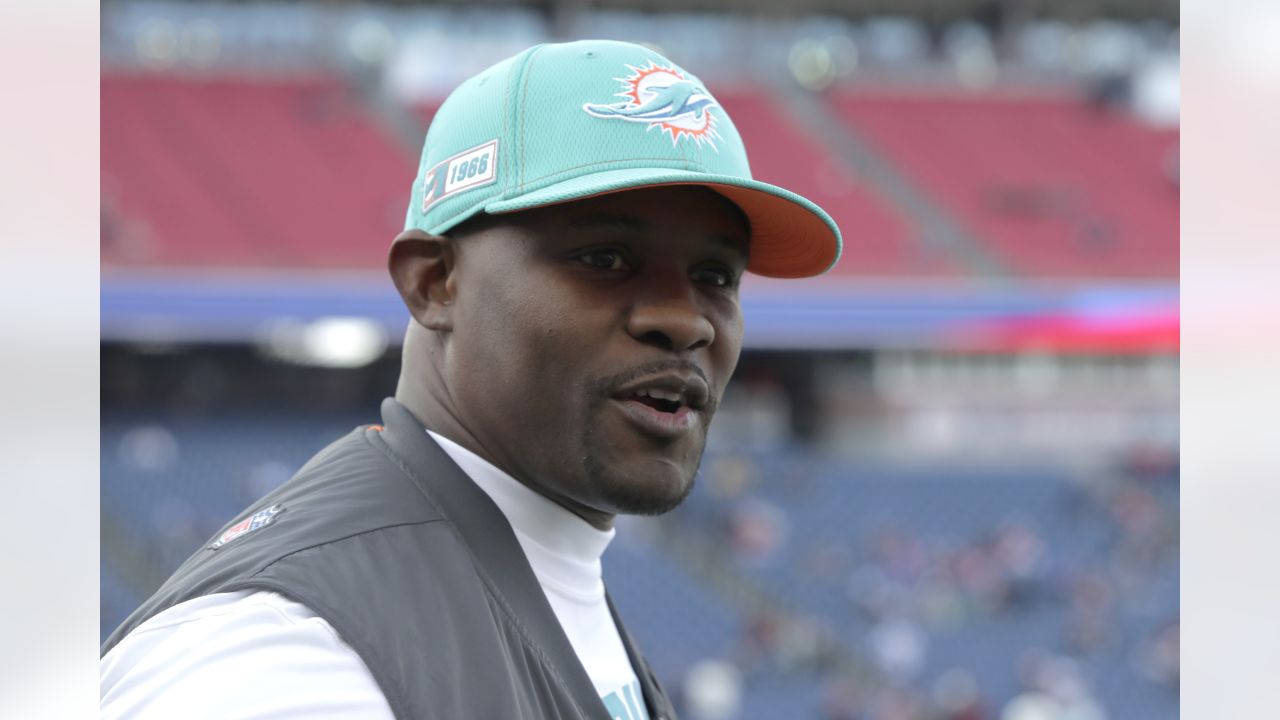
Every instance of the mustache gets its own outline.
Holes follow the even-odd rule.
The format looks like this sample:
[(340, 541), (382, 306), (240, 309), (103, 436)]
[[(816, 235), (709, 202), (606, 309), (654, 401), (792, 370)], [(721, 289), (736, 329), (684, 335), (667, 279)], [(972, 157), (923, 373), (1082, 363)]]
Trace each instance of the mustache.
[(718, 405), (718, 396), (713, 385), (709, 380), (704, 370), (696, 364), (687, 360), (670, 359), (640, 364), (618, 373), (593, 379), (589, 383), (589, 388), (593, 397), (609, 397), (615, 389), (645, 377), (671, 371), (696, 374), (707, 386), (708, 394), (706, 405), (707, 416), (713, 415)]

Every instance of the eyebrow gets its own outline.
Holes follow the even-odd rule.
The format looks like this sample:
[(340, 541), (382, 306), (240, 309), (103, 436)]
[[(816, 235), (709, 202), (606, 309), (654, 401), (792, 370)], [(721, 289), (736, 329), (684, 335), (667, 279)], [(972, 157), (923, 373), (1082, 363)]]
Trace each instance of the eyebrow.
[[(652, 230), (652, 225), (644, 219), (639, 217), (620, 215), (587, 215), (570, 221), (567, 226), (574, 229), (600, 229), (638, 233), (642, 233)], [(744, 257), (748, 254), (749, 240), (740, 240), (728, 235), (717, 232), (710, 237), (718, 244), (735, 251), (740, 252)]]

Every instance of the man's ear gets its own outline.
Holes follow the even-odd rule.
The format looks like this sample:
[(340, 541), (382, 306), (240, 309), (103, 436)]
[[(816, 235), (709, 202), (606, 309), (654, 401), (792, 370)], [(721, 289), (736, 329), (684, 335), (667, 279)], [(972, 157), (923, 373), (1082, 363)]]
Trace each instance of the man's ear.
[(452, 306), (455, 296), (455, 252), (451, 241), (448, 237), (430, 235), (421, 230), (411, 229), (403, 232), (395, 239), (389, 252), (388, 263), (391, 277), (412, 317), (425, 328), (440, 331), (451, 331), (453, 326)]

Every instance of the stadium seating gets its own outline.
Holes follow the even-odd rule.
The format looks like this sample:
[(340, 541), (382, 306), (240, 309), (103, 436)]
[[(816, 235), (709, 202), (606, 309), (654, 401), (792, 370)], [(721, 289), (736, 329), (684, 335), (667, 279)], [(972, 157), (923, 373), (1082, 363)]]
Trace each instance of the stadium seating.
[[(895, 621), (905, 621), (921, 641), (920, 656), (905, 675), (906, 684), (930, 685), (949, 669), (963, 668), (975, 677), (985, 698), (1004, 701), (1019, 692), (1019, 667), (1028, 651), (1070, 652), (1076, 584), (1115, 562), (1122, 544), (1107, 510), (1066, 472), (1042, 467), (959, 468), (862, 466), (813, 458), (796, 448), (769, 450), (711, 448), (703, 480), (672, 518), (683, 526), (720, 536), (733, 568), (784, 599), (792, 613), (823, 619), (856, 657), (876, 666), (876, 635)], [(1141, 644), (1177, 613), (1177, 552), (1166, 547), (1141, 580), (1128, 579), (1143, 587), (1142, 597), (1107, 621), (1108, 638), (1101, 646), (1080, 654), (1083, 675), (1113, 717), (1153, 718), (1176, 712), (1176, 696), (1134, 674), (1134, 657)], [(742, 543), (741, 522), (760, 516), (759, 505), (777, 510), (781, 523), (770, 544)], [(1168, 523), (1176, 524), (1177, 486), (1166, 481), (1139, 491)], [(717, 483), (717, 467), (723, 457), (754, 468), (746, 485)], [(1018, 548), (1035, 560), (1016, 572)]]
[[(1163, 524), (1176, 520), (1177, 482), (1125, 488), (1096, 498), (1062, 472), (1045, 469), (856, 466), (789, 445), (744, 449), (722, 444), (710, 448), (702, 478), (686, 503), (669, 517), (670, 527), (722, 550), (727, 568), (782, 604), (775, 610), (814, 622), (855, 661), (875, 668), (883, 619), (908, 619), (924, 644), (902, 687), (927, 689), (948, 668), (971, 670), (985, 698), (999, 705), (1019, 691), (1019, 659), (1035, 648), (1071, 654), (1069, 637), (1079, 577), (1109, 573), (1132, 543), (1116, 519), (1143, 507)], [(104, 638), (170, 571), (248, 503), (286, 479), (315, 450), (369, 418), (339, 413), (231, 412), (211, 416), (177, 417), (109, 410), (102, 420), (102, 634)], [(606, 580), (631, 629), (674, 694), (692, 663), (709, 658), (741, 663), (752, 632), (741, 598), (725, 595), (675, 559), (655, 534), (663, 529), (644, 521), (623, 523), (605, 558)], [(1154, 718), (1176, 713), (1176, 695), (1136, 674), (1132, 659), (1160, 624), (1178, 616), (1176, 533), (1162, 537), (1151, 562), (1130, 571), (1105, 621), (1106, 643), (1080, 656), (1083, 675), (1113, 717)], [(819, 664), (787, 669), (776, 660), (763, 672), (746, 662), (742, 720), (815, 716), (828, 676)], [(744, 544), (734, 525), (763, 506), (778, 527), (771, 543)], [(754, 480), (727, 492), (717, 470), (725, 459), (749, 465)], [(1018, 570), (1018, 549), (1030, 548), (1035, 561)]]
[(727, 658), (732, 654), (740, 623), (736, 613), (726, 612), (722, 601), (680, 568), (674, 565), (649, 541), (620, 535), (607, 551), (604, 564), (606, 581), (615, 602), (630, 624), (645, 628), (643, 648), (651, 663), (664, 668), (686, 668), (696, 661), (708, 658)]
[(1175, 278), (1178, 272), (1178, 189), (1169, 176), (1177, 153), (1177, 131), (1148, 128), (1120, 113), (1098, 109), (1074, 98), (1056, 97), (853, 91), (831, 93), (827, 105), (935, 198), (1007, 268), (1017, 274), (1042, 277), (1099, 278)]
[(284, 78), (225, 76), (210, 77), (112, 72), (103, 73), (101, 122), (104, 225), (103, 265), (234, 267), (381, 267), (389, 241), (402, 227), (406, 197), (416, 169), (410, 153), (395, 144), (339, 79), (324, 75)]
[[(214, 77), (111, 72), (102, 77), (103, 262), (108, 266), (282, 267), (381, 267), (388, 239), (399, 230), (416, 152), (393, 141), (361, 99), (340, 79), (325, 75), (285, 78)], [(1173, 278), (1178, 270), (1178, 190), (1166, 174), (1176, 158), (1177, 132), (1149, 129), (1132, 120), (1065, 98), (835, 91), (828, 98), (828, 107), (943, 205), (1000, 263), (1016, 275), (1076, 278)], [(750, 149), (754, 176), (810, 197), (831, 212), (845, 235), (846, 251), (835, 276), (910, 276), (950, 274), (957, 270), (913, 241), (911, 226), (867, 184), (794, 121), (767, 92), (731, 87), (718, 93)], [(436, 105), (412, 108), (426, 128)]]

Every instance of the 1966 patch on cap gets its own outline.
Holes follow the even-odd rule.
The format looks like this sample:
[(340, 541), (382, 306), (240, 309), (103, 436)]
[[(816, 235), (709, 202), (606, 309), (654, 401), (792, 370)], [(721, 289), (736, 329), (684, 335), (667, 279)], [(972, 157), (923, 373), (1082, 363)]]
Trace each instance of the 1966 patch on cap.
[(208, 549), (215, 550), (232, 541), (249, 533), (271, 524), (279, 514), (286, 510), (282, 504), (275, 504), (258, 512), (236, 524), (224, 532)]
[(457, 154), (439, 163), (429, 171), (424, 182), (422, 212), (427, 212), (437, 203), (461, 191), (489, 184), (495, 181), (497, 174), (497, 152), (498, 140), (494, 139), (488, 142)]

